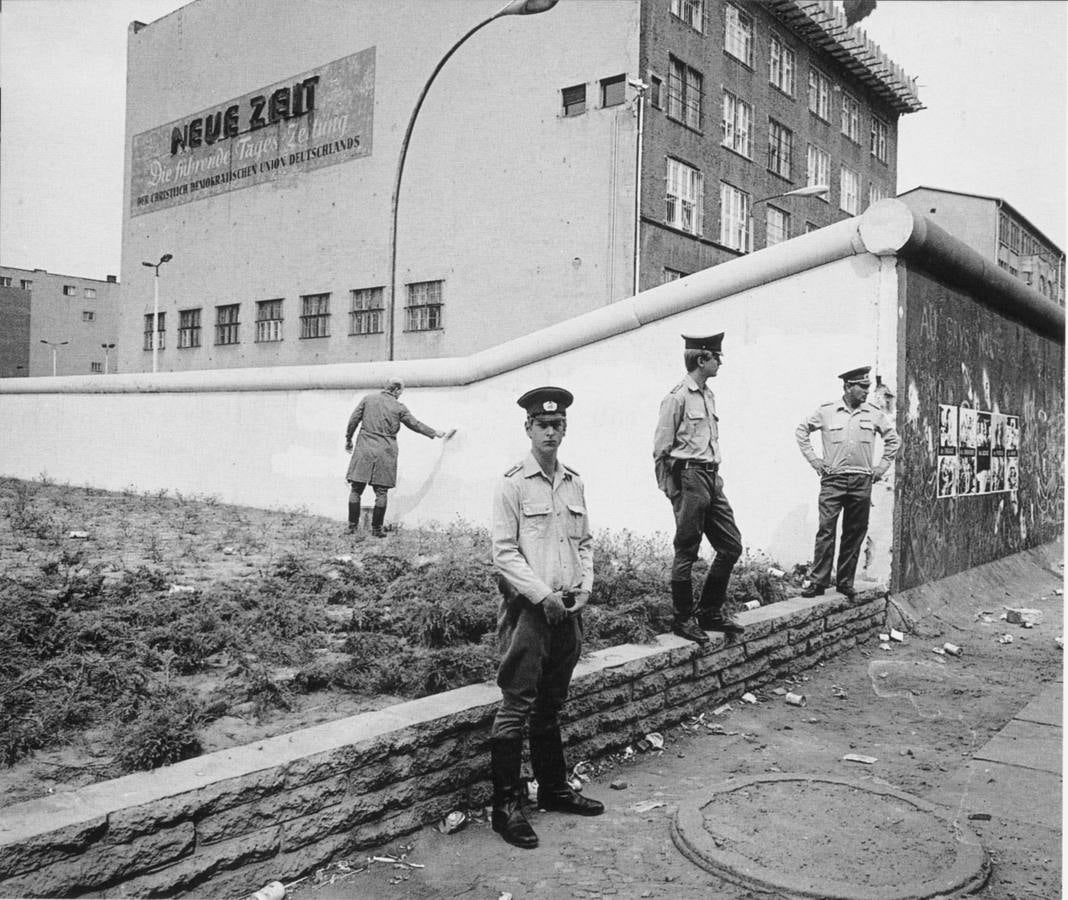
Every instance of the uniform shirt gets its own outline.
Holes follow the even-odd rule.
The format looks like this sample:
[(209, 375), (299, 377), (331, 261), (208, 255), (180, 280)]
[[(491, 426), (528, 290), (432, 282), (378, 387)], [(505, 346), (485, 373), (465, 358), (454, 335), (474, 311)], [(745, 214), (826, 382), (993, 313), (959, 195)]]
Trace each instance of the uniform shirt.
[(493, 561), (498, 571), (516, 591), (538, 604), (551, 593), (562, 590), (590, 591), (593, 583), (593, 541), (589, 525), (582, 481), (577, 472), (559, 462), (552, 481), (546, 476), (532, 454), (506, 472), (495, 490), (493, 505), (492, 548)]
[(881, 434), (883, 441), (882, 461), (888, 465), (894, 458), (900, 445), (900, 439), (890, 419), (882, 410), (868, 402), (863, 403), (855, 409), (850, 409), (843, 399), (824, 404), (798, 425), (795, 435), (800, 450), (811, 465), (819, 459), (814, 451), (810, 437), (811, 432), (821, 430), (824, 461), (830, 474), (845, 473), (872, 474), (874, 435)]
[(692, 459), (718, 464), (721, 460), (718, 439), (718, 420), (713, 392), (706, 386), (702, 389), (688, 374), (661, 402), (658, 422), (654, 439), (654, 460), (660, 460), (666, 457), (676, 459)]

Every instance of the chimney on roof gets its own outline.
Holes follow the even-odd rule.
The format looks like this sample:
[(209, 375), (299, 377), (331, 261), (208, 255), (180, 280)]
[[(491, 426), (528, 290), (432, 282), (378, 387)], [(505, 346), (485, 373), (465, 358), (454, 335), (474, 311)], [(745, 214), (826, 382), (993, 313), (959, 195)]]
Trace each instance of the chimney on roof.
[(118, 283), (118, 277), (112, 274), (108, 274), (106, 277), (107, 283)]

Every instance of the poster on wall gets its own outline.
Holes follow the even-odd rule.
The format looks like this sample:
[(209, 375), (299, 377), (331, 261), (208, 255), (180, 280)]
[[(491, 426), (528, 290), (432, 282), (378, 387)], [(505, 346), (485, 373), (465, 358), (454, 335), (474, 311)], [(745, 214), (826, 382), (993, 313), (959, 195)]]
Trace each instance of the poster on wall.
[(957, 497), (1018, 490), (1020, 436), (1018, 416), (939, 403), (939, 433), (937, 463), (937, 498)]
[(938, 498), (955, 496), (957, 483), (957, 464), (958, 458), (954, 455), (939, 455), (938, 460)]
[(958, 408), (952, 405), (940, 404), (939, 409), (939, 455), (943, 456), (948, 455), (956, 456), (958, 449)]
[(987, 493), (991, 491), (990, 481), (991, 459), (991, 413), (978, 410), (976, 414), (976, 493)]

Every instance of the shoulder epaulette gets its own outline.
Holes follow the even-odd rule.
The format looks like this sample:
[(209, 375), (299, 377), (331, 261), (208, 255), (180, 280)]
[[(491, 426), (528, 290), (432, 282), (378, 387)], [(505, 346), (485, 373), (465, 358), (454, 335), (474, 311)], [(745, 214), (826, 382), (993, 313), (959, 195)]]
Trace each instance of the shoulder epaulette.
[(829, 406), (833, 406), (837, 405), (837, 401), (828, 401), (828, 402), (821, 404), (821, 408)]
[(522, 464), (516, 464), (509, 469), (504, 473), (504, 477), (510, 477), (519, 472), (522, 471)]
[(673, 394), (677, 392), (681, 389), (686, 389), (686, 381), (681, 381), (675, 385), (669, 392)]
[(581, 477), (577, 470), (566, 464), (563, 464), (563, 468), (569, 473), (575, 476)]

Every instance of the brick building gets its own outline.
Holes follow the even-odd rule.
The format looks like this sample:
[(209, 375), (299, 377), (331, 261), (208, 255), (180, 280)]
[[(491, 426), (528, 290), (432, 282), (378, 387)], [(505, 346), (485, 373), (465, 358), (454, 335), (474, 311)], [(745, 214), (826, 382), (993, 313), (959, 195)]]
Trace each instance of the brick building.
[(0, 266), (0, 377), (52, 376), (54, 357), (56, 375), (100, 374), (118, 371), (115, 353), (118, 333), (119, 285), (116, 276), (110, 275), (104, 280), (49, 273), (41, 268), (32, 270)]
[[(499, 0), (321, 0), (293, 18), (286, 0), (196, 0), (150, 25), (132, 24), (128, 44), (127, 143), (122, 279), (128, 290), (119, 340), (124, 370), (151, 370), (153, 270), (141, 264), (174, 256), (160, 271), (159, 370), (307, 364), (465, 355), (630, 296), (635, 292), (860, 213), (873, 201), (896, 194), (897, 119), (921, 107), (913, 82), (826, 0), (564, 0), (540, 15), (502, 17), (464, 42), (428, 90), (408, 147), (392, 243), (391, 202), (406, 123), (437, 63), (470, 29), (499, 10)], [(779, 196), (820, 183), (829, 186), (824, 197)]]
[(1065, 253), (1004, 199), (921, 186), (900, 194), (899, 199), (915, 212), (925, 215), (987, 258), (996, 261), (1000, 267), (1061, 305), (1065, 305)]

